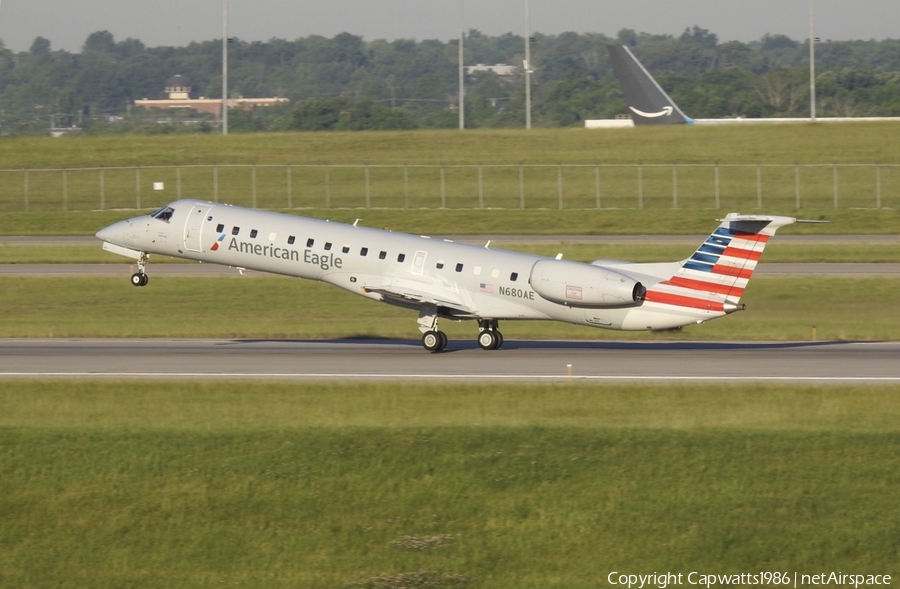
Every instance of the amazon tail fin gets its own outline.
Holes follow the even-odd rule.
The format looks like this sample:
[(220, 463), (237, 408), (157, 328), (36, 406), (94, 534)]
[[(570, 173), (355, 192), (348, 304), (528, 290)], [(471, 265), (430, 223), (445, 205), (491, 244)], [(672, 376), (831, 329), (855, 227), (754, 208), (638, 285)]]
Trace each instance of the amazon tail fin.
[(717, 228), (700, 246), (691, 257), (683, 261), (675, 275), (648, 288), (644, 300), (659, 303), (709, 311), (728, 313), (743, 309), (739, 301), (769, 239), (781, 227), (797, 222), (795, 218), (781, 216), (759, 215), (742, 215), (730, 212)]
[(623, 91), (634, 125), (679, 124), (689, 124), (694, 122), (683, 113), (626, 46), (620, 45), (610, 45), (608, 47), (614, 71)]

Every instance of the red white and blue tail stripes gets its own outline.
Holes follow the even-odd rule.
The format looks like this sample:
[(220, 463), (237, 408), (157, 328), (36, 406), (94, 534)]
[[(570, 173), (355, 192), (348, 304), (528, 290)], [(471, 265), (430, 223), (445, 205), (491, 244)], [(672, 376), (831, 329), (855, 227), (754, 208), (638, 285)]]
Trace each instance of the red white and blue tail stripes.
[(644, 301), (711, 312), (727, 313), (739, 309), (738, 303), (769, 239), (780, 226), (795, 222), (793, 218), (783, 217), (740, 215), (733, 213), (724, 218), (722, 223), (684, 263), (675, 275), (652, 286), (646, 292)]

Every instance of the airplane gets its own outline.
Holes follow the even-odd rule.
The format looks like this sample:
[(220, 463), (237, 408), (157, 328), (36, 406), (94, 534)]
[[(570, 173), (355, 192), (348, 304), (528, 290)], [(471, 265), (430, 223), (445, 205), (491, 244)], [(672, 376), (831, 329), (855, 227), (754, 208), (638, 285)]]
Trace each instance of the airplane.
[(417, 311), (422, 345), (429, 352), (441, 352), (447, 345), (447, 335), (438, 328), (439, 320), (472, 320), (478, 324), (477, 344), (484, 350), (498, 350), (505, 342), (498, 326), (501, 320), (552, 320), (615, 330), (669, 330), (714, 319), (746, 308), (739, 300), (768, 241), (779, 228), (799, 221), (787, 216), (729, 214), (687, 260), (664, 263), (631, 263), (609, 259), (583, 263), (500, 249), (414, 235), (286, 214), (185, 198), (171, 203), (149, 214), (119, 221), (96, 232), (105, 250), (137, 260), (137, 269), (130, 282), (139, 288), (148, 285), (147, 264), (150, 255), (162, 255), (325, 282), (364, 297)]
[(608, 45), (612, 66), (626, 100), (634, 125), (687, 124), (693, 124), (694, 120), (686, 116), (632, 53), (628, 47), (623, 45)]
[(818, 117), (814, 119), (804, 117), (695, 119), (687, 116), (660, 86), (626, 45), (607, 45), (615, 75), (619, 82), (629, 110), (630, 119), (585, 120), (585, 128), (605, 128), (673, 124), (703, 125), (780, 123), (897, 121), (899, 117)]

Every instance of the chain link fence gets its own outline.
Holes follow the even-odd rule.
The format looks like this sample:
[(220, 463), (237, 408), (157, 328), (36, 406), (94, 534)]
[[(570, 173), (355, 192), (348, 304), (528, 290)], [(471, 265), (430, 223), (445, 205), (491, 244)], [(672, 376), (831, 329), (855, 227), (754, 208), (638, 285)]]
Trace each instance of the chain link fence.
[(531, 209), (665, 209), (786, 210), (838, 208), (895, 208), (900, 206), (900, 164), (723, 165), (719, 164), (587, 165), (581, 164), (539, 165), (259, 165), (0, 170), (0, 212), (75, 211), (153, 208), (183, 197), (270, 209), (320, 208)]

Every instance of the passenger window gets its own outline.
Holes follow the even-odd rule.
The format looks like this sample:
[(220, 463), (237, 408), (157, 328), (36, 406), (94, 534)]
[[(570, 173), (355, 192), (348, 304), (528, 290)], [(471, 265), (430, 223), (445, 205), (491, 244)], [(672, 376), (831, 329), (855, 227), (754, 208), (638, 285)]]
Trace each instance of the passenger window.
[(444, 265), (444, 262), (441, 260), (436, 263), (436, 268), (439, 269), (443, 269)]
[(387, 254), (388, 253), (384, 251), (380, 251), (379, 255), (379, 259), (383, 260), (386, 258)]
[(397, 262), (401, 263), (405, 261), (405, 254), (401, 253), (402, 254), (398, 254), (397, 261)]
[(478, 266), (475, 266), (473, 272), (475, 273), (473, 274), (477, 276), (481, 275), (482, 271), (482, 267)]
[(236, 236), (239, 234), (240, 228), (236, 226), (232, 228), (232, 235)]
[(346, 245), (342, 247), (342, 252), (345, 254), (349, 253), (350, 249), (350, 247)]
[(324, 248), (326, 251), (330, 251), (332, 246), (332, 243), (328, 242), (327, 241), (324, 247)]
[(518, 273), (517, 272), (513, 272), (510, 276), (510, 280), (514, 282), (516, 281), (518, 277)]
[(492, 278), (496, 278), (495, 279), (499, 277), (500, 273), (499, 269), (493, 269), (491, 274)]
[(250, 235), (251, 238), (256, 238), (258, 234), (258, 232), (256, 229), (252, 229), (254, 230), (251, 230)]
[(292, 235), (288, 237), (287, 243), (291, 245), (293, 245), (295, 242), (295, 236)]
[(364, 256), (363, 257), (367, 256), (368, 250), (368, 248), (366, 247), (362, 247), (360, 251), (360, 256)]
[(308, 238), (306, 246), (308, 247), (312, 247), (314, 243), (314, 239), (312, 238)]
[(462, 272), (463, 268), (463, 264), (461, 263), (457, 263), (455, 268), (456, 272)]
[(270, 242), (274, 242), (276, 240), (277, 236), (275, 232), (270, 232), (268, 238), (268, 239)]
[(217, 233), (222, 233), (224, 230), (224, 224), (218, 224), (216, 230)]

